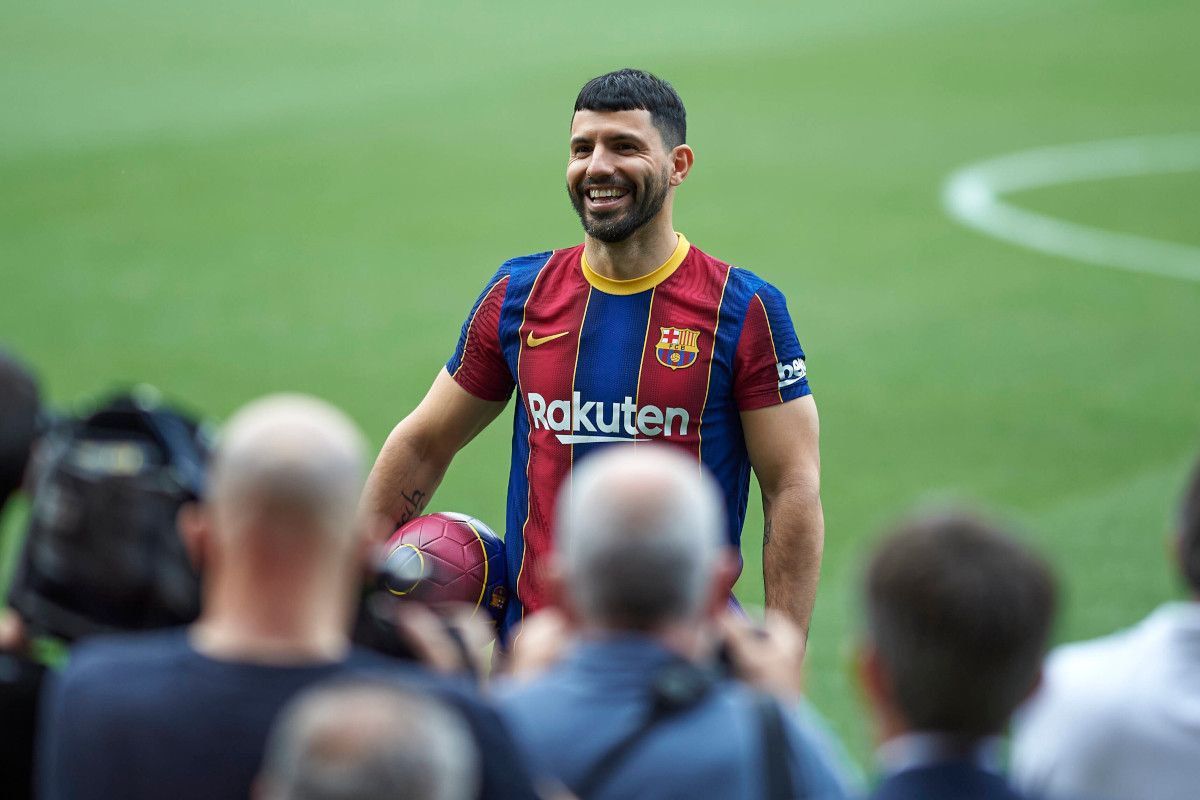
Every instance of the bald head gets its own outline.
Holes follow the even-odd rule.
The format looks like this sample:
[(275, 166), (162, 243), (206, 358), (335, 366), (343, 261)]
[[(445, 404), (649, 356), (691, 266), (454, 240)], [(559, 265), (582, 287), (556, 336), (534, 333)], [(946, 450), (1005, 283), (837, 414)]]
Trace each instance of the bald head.
[(478, 792), (479, 762), (478, 750), (464, 721), (441, 702), (389, 684), (351, 682), (312, 689), (284, 710), (271, 733), (261, 779), (263, 800), (374, 800), (381, 797), (396, 800), (467, 800)]
[(579, 613), (594, 623), (617, 628), (648, 630), (666, 623), (695, 617), (703, 610), (725, 540), (725, 519), (717, 484), (694, 460), (675, 450), (657, 446), (622, 446), (610, 448), (582, 462), (564, 488), (559, 502), (557, 542), (568, 594)]
[(365, 444), (361, 435), (348, 416), (321, 400), (301, 395), (273, 395), (253, 402), (236, 412), (223, 429), (211, 464), (209, 500), (222, 530), (239, 531), (249, 528), (283, 530), (300, 535), (351, 535), (357, 503), (364, 477)]

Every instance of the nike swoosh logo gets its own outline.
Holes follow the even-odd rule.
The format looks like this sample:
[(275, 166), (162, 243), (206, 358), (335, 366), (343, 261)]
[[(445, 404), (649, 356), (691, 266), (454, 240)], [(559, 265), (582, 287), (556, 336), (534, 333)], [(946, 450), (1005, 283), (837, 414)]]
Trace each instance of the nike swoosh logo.
[(527, 337), (526, 344), (531, 348), (537, 347), (553, 340), (569, 335), (572, 331), (566, 331), (543, 337), (535, 337), (531, 330)]

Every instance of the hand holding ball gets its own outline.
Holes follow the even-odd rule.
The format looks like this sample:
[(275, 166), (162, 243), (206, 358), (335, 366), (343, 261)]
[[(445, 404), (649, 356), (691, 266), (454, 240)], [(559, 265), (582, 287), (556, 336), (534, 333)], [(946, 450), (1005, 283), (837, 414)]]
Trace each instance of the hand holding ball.
[(414, 599), (432, 605), (447, 603), (467, 603), (477, 610), (483, 607), (497, 622), (502, 616), (508, 601), (504, 541), (480, 520), (461, 513), (441, 512), (414, 518), (397, 529), (386, 543), (381, 579), (384, 588), (395, 596)]

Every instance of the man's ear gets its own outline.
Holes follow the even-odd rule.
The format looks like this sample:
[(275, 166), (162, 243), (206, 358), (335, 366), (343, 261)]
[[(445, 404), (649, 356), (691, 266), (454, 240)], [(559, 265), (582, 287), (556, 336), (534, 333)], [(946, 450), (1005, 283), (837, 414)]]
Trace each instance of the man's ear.
[(1029, 700), (1041, 689), (1044, 679), (1044, 671), (1042, 666), (1040, 666), (1032, 679), (1028, 688), (1021, 700), (1022, 704)]
[(566, 616), (569, 622), (573, 625), (579, 622), (577, 610), (573, 607), (567, 588), (567, 578), (561, 564), (556, 556), (552, 556), (546, 566), (542, 568), (542, 574), (547, 600), (546, 605), (553, 608), (557, 609)]
[(686, 179), (694, 163), (694, 152), (687, 144), (681, 144), (672, 149), (671, 156), (671, 171), (669, 182), (670, 186), (678, 186)]
[(572, 597), (569, 588), (570, 577), (558, 557), (555, 553), (549, 560), (547, 566), (542, 568), (542, 577), (546, 591), (547, 600), (546, 607), (554, 609), (562, 615), (569, 627), (574, 629), (584, 625), (585, 617), (580, 611)]
[(735, 551), (731, 548), (724, 548), (719, 555), (713, 571), (707, 608), (707, 612), (710, 617), (715, 619), (724, 613), (729, 607), (729, 600), (739, 572), (739, 564)]
[(183, 503), (177, 514), (177, 528), (192, 566), (200, 572), (204, 568), (211, 535), (211, 524), (209, 511), (204, 504), (198, 501)]
[(354, 551), (353, 562), (355, 567), (365, 580), (373, 579), (376, 575), (376, 568), (385, 551), (383, 543), (376, 535), (368, 521), (365, 517), (360, 517), (356, 520), (352, 546)]
[(864, 640), (857, 647), (855, 653), (855, 670), (858, 686), (869, 703), (876, 708), (890, 707), (892, 697), (892, 686), (878, 651), (871, 642)]

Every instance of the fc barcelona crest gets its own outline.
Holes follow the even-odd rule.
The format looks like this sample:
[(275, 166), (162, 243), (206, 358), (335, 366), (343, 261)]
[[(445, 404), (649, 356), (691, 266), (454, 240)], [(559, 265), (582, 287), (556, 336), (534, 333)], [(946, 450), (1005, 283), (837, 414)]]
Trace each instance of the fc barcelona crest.
[(699, 353), (698, 342), (699, 332), (695, 330), (672, 327), (660, 327), (661, 337), (655, 348), (657, 361), (673, 370), (689, 367), (697, 360)]

